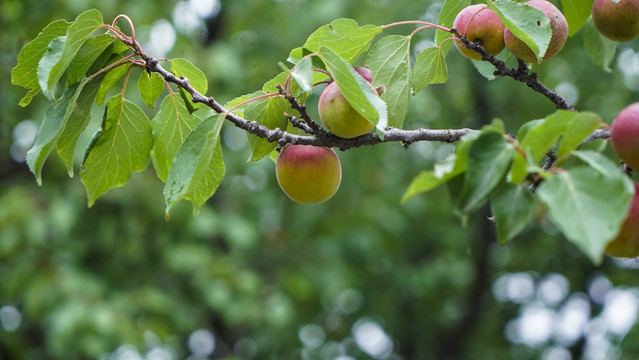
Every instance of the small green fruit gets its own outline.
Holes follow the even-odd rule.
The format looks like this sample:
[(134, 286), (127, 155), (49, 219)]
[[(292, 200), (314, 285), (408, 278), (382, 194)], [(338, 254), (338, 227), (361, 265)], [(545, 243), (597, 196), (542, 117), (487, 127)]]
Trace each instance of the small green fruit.
[(289, 198), (300, 203), (309, 204), (322, 202), (332, 197), (339, 187), (341, 180), (341, 166), (335, 151), (329, 148), (306, 145), (287, 145), (278, 156), (276, 164), (276, 175), (279, 185)]
[(605, 253), (614, 257), (629, 258), (635, 258), (639, 256), (639, 184), (635, 183), (635, 193), (630, 205), (628, 213), (624, 221), (621, 226), (620, 231), (616, 237), (608, 244), (605, 250)]
[[(375, 125), (369, 121), (353, 108), (343, 95), (336, 82), (332, 82), (325, 88), (320, 97), (318, 104), (318, 110), (321, 121), (328, 130), (335, 135), (342, 138), (352, 138), (369, 133), (370, 131), (374, 129)], [(365, 79), (373, 91), (377, 94), (376, 90), (371, 83), (372, 79), (372, 75), (370, 69), (360, 67), (353, 68)]]
[[(454, 21), (453, 26), (461, 35), (466, 37), (469, 41), (480, 43), (489, 55), (497, 55), (505, 48), (504, 37), (504, 31), (505, 27), (497, 15), (484, 4), (477, 4), (466, 7), (458, 13)], [(475, 60), (481, 60), (481, 55), (471, 49), (465, 47), (460, 40), (455, 40), (455, 44), (460, 53), (466, 57)]]
[(616, 3), (611, 0), (595, 0), (593, 4), (592, 13), (592, 18), (596, 27), (602, 35), (612, 40), (622, 42), (632, 41), (639, 36), (639, 0), (621, 0)]
[[(558, 8), (551, 3), (545, 0), (531, 0), (524, 3), (530, 6), (537, 8), (543, 11), (549, 19), (552, 36), (548, 47), (542, 60), (548, 60), (559, 52), (563, 47), (567, 39), (569, 30), (567, 20)], [(507, 28), (504, 33), (504, 38), (506, 46), (515, 56), (527, 62), (537, 63), (538, 59), (532, 50), (522, 41), (516, 37)]]
[(639, 169), (639, 103), (634, 103), (623, 109), (615, 118), (612, 123), (610, 139), (611, 144), (615, 152), (619, 157), (623, 161), (632, 168)]

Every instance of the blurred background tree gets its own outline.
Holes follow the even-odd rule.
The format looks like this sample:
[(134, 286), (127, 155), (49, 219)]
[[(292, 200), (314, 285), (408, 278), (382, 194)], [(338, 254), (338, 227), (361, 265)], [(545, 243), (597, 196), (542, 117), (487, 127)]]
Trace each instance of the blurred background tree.
[[(445, 187), (400, 206), (399, 201), (411, 178), (451, 152), (452, 144), (416, 143), (406, 149), (394, 143), (339, 153), (345, 171), (340, 191), (328, 202), (308, 207), (291, 202), (278, 188), (271, 160), (247, 164), (249, 153), (245, 133), (227, 124), (222, 133), (227, 175), (218, 192), (195, 218), (188, 203), (180, 205), (165, 222), (161, 185), (152, 170), (138, 173), (126, 187), (112, 190), (88, 210), (84, 188), (77, 177), (69, 180), (59, 160), (48, 161), (43, 187), (38, 187), (23, 160), (46, 109), (44, 101), (26, 109), (16, 106), (24, 91), (10, 84), (10, 71), (22, 46), (50, 21), (60, 18), (71, 20), (85, 9), (98, 8), (108, 20), (123, 12), (136, 21), (139, 38), (152, 55), (188, 58), (209, 76), (209, 92), (222, 102), (253, 91), (280, 71), (277, 65), (317, 27), (343, 16), (374, 25), (416, 18), (436, 22), (442, 0), (279, 0), (267, 1), (169, 0), (107, 1), (85, 0), (5, 0), (0, 3), (2, 35), (0, 39), (0, 233), (0, 359), (311, 359), (334, 360), (365, 359), (545, 359), (636, 359), (639, 355), (637, 261), (607, 259), (596, 268), (579, 250), (558, 236), (555, 227), (542, 215), (517, 240), (504, 246), (497, 243), (488, 208), (472, 217), (466, 229), (450, 212), (448, 191)], [(510, 130), (553, 111), (552, 103), (509, 79), (486, 80), (454, 50), (449, 56), (450, 79), (446, 84), (431, 86), (413, 98), (405, 128), (477, 128), (498, 116)], [(535, 67), (543, 81), (581, 109), (599, 112), (607, 122), (626, 105), (636, 100), (639, 89), (639, 55), (636, 43), (622, 44), (609, 74), (589, 61), (579, 32), (556, 58)], [(416, 50), (432, 45), (433, 32), (419, 32)], [(94, 110), (91, 129), (98, 128), (102, 114)]]

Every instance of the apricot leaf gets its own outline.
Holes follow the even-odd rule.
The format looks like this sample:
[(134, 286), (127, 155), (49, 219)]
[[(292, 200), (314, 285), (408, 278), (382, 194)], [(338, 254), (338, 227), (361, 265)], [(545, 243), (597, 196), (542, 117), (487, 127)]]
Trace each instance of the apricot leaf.
[(134, 103), (123, 98), (121, 94), (111, 98), (107, 103), (101, 128), (89, 145), (80, 173), (84, 184), (87, 189), (89, 207), (93, 205), (97, 198), (111, 188), (124, 185), (129, 179), (133, 172), (144, 170), (148, 164), (150, 152), (152, 147), (153, 140), (150, 122), (146, 114)]
[(562, 11), (567, 21), (569, 29), (569, 36), (573, 36), (575, 34), (584, 26), (591, 14), (594, 0), (561, 0), (562, 7)]
[(428, 85), (433, 84), (445, 83), (448, 79), (448, 73), (443, 51), (440, 47), (429, 47), (420, 52), (415, 61), (413, 72), (412, 87), (413, 95), (416, 94), (422, 90)]
[(142, 98), (146, 105), (151, 108), (155, 108), (155, 103), (158, 98), (161, 94), (164, 89), (164, 81), (161, 75), (157, 73), (150, 74), (146, 71), (142, 71), (138, 80), (138, 89)]
[[(629, 178), (620, 171), (606, 171), (617, 167), (604, 156), (598, 154), (597, 158), (593, 162), (598, 164), (599, 169), (589, 166), (579, 166), (566, 171), (553, 174), (542, 183), (537, 190), (538, 197), (548, 208), (549, 215), (558, 226), (567, 239), (572, 242), (591, 258), (595, 264), (599, 264), (603, 258), (604, 250), (608, 242), (614, 238), (627, 213), (629, 202), (634, 192), (633, 184)], [(594, 159), (591, 151), (583, 157)]]
[[(267, 97), (251, 102), (246, 105), (244, 114), (247, 119), (254, 120), (270, 129), (274, 129), (278, 128), (285, 130), (287, 126), (287, 119), (284, 114), (289, 107), (288, 101), (280, 97)], [(249, 145), (251, 150), (251, 156), (249, 161), (256, 161), (261, 159), (274, 150), (277, 144), (252, 134), (247, 133)]]
[(532, 218), (536, 205), (536, 199), (526, 185), (517, 185), (505, 182), (504, 181), (495, 191), (490, 200), (491, 208), (495, 219), (499, 241), (503, 245), (520, 233)]
[(171, 166), (176, 155), (189, 133), (199, 124), (200, 120), (189, 112), (183, 100), (174, 93), (171, 93), (164, 97), (159, 110), (151, 122), (151, 125), (154, 137), (154, 142), (151, 154), (151, 158), (158, 177), (163, 181), (167, 180)]
[(386, 86), (385, 92), (381, 95), (381, 99), (387, 104), (388, 112), (388, 125), (394, 127), (401, 128), (407, 111), (410, 98), (410, 82), (411, 78), (410, 55), (410, 36), (391, 35), (382, 38), (374, 45), (367, 55), (365, 65), (371, 70), (374, 86)]
[(164, 190), (164, 195), (166, 203), (166, 213), (167, 219), (178, 202), (183, 199), (191, 200), (195, 214), (200, 208), (215, 192), (225, 175), (225, 166), (223, 160), (219, 135), (224, 121), (224, 114), (215, 114), (199, 123), (187, 137), (174, 160)]
[(605, 37), (598, 31), (593, 22), (590, 18), (584, 27), (583, 39), (586, 52), (593, 63), (607, 72), (612, 72), (610, 66), (614, 58), (617, 48), (617, 43)]

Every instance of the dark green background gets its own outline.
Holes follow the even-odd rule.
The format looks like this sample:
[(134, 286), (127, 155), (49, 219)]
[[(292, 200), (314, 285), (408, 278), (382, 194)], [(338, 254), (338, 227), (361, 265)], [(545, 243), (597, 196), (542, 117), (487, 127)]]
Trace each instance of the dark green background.
[[(639, 355), (637, 330), (616, 335), (605, 329), (567, 343), (556, 333), (538, 343), (516, 343), (511, 335), (519, 317), (535, 306), (552, 314), (572, 298), (591, 304), (588, 317), (606, 319), (601, 300), (622, 293), (637, 302), (637, 261), (607, 259), (597, 268), (572, 245), (559, 236), (542, 209), (521, 236), (506, 246), (499, 245), (486, 208), (475, 214), (466, 228), (450, 212), (448, 190), (444, 187), (400, 205), (399, 200), (413, 176), (450, 153), (452, 145), (419, 142), (405, 149), (399, 144), (386, 144), (339, 153), (344, 171), (341, 189), (330, 201), (309, 207), (291, 202), (278, 187), (270, 159), (248, 164), (249, 151), (244, 134), (227, 123), (222, 133), (227, 175), (219, 190), (195, 218), (188, 203), (181, 204), (165, 222), (162, 185), (151, 168), (134, 176), (127, 186), (110, 191), (89, 210), (79, 175), (69, 180), (59, 160), (52, 155), (43, 172), (44, 185), (39, 188), (25, 164), (13, 161), (9, 155), (15, 126), (28, 119), (40, 123), (48, 103), (38, 96), (28, 109), (16, 106), (26, 91), (10, 84), (10, 73), (21, 47), (53, 19), (72, 19), (85, 9), (98, 8), (108, 23), (120, 12), (131, 16), (142, 40), (156, 20), (171, 20), (176, 1), (6, 0), (1, 2), (0, 53), (0, 307), (15, 307), (23, 318), (15, 332), (0, 326), (0, 359), (118, 359), (123, 349), (151, 358), (159, 349), (179, 360), (191, 356), (187, 339), (196, 329), (207, 329), (216, 335), (215, 359), (372, 359), (356, 336), (362, 324), (377, 324), (393, 343), (391, 359), (530, 359), (563, 360), (562, 354), (579, 360), (596, 339), (611, 347), (602, 359), (636, 359)], [(435, 18), (437, 1), (385, 0), (302, 0), (260, 1), (223, 1), (221, 17), (210, 21), (211, 38), (203, 43), (198, 36), (178, 35), (177, 44), (167, 56), (188, 58), (208, 75), (209, 94), (222, 102), (255, 90), (281, 70), (276, 66), (316, 28), (339, 17), (353, 18), (361, 24)], [(431, 86), (413, 98), (405, 128), (477, 128), (499, 116), (514, 133), (523, 122), (552, 113), (552, 103), (511, 79), (484, 80), (453, 48), (448, 57), (449, 82)], [(578, 33), (558, 56), (535, 69), (550, 88), (568, 84), (578, 91), (577, 108), (599, 112), (606, 122), (638, 96), (627, 88), (616, 61), (610, 74), (591, 64)], [(556, 302), (544, 302), (544, 291), (525, 293), (525, 285), (560, 284), (569, 284)], [(325, 337), (307, 347), (300, 339), (305, 330), (322, 328)], [(424, 31), (414, 38), (418, 47), (433, 39), (433, 32)], [(508, 278), (515, 298), (498, 297)], [(634, 323), (636, 315), (631, 305), (620, 312)], [(103, 108), (95, 108), (92, 130), (97, 129)], [(597, 292), (592, 280), (610, 287), (608, 293)], [(408, 25), (395, 31), (406, 34), (415, 28)], [(638, 48), (636, 41), (621, 48)], [(309, 99), (311, 109), (317, 97)]]

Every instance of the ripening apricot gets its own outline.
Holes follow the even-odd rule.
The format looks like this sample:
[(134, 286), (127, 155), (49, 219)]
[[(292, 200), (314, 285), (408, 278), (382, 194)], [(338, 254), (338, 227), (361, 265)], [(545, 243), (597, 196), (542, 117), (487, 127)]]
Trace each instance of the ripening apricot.
[[(505, 27), (497, 15), (484, 4), (477, 4), (466, 7), (458, 13), (454, 21), (453, 26), (461, 35), (466, 37), (469, 41), (478, 43), (482, 45), (488, 54), (493, 55), (497, 55), (505, 48), (504, 37), (504, 31)], [(481, 60), (481, 55), (473, 50), (464, 46), (461, 40), (455, 40), (455, 45), (462, 55), (468, 58), (476, 60)]]
[[(542, 60), (548, 60), (559, 52), (563, 47), (567, 39), (569, 30), (567, 20), (558, 8), (551, 3), (545, 0), (531, 0), (523, 3), (542, 10), (550, 20), (550, 26), (552, 34), (550, 42)], [(538, 59), (532, 50), (522, 41), (511, 33), (507, 28), (504, 34), (504, 38), (506, 46), (515, 56), (527, 62), (537, 63)]]
[[(342, 138), (352, 138), (369, 133), (375, 126), (357, 111), (347, 100), (338, 86), (336, 82), (332, 82), (323, 90), (318, 103), (318, 110), (321, 121), (328, 130), (335, 135)], [(378, 93), (371, 83), (372, 79), (372, 74), (369, 69), (362, 67), (354, 67), (355, 70), (363, 77), (374, 92)]]
[(632, 168), (639, 169), (639, 103), (633, 103), (625, 108), (617, 115), (613, 121), (611, 129), (610, 141), (614, 151), (622, 161)]
[(592, 13), (592, 18), (596, 27), (602, 35), (612, 40), (622, 42), (632, 41), (639, 36), (639, 0), (621, 0), (617, 2), (610, 0), (595, 0), (593, 4)]
[(329, 148), (306, 145), (287, 145), (278, 156), (276, 164), (276, 176), (279, 184), (283, 191), (293, 200), (300, 203), (309, 204), (322, 202), (333, 196), (339, 187), (341, 180), (341, 165), (335, 151)]

